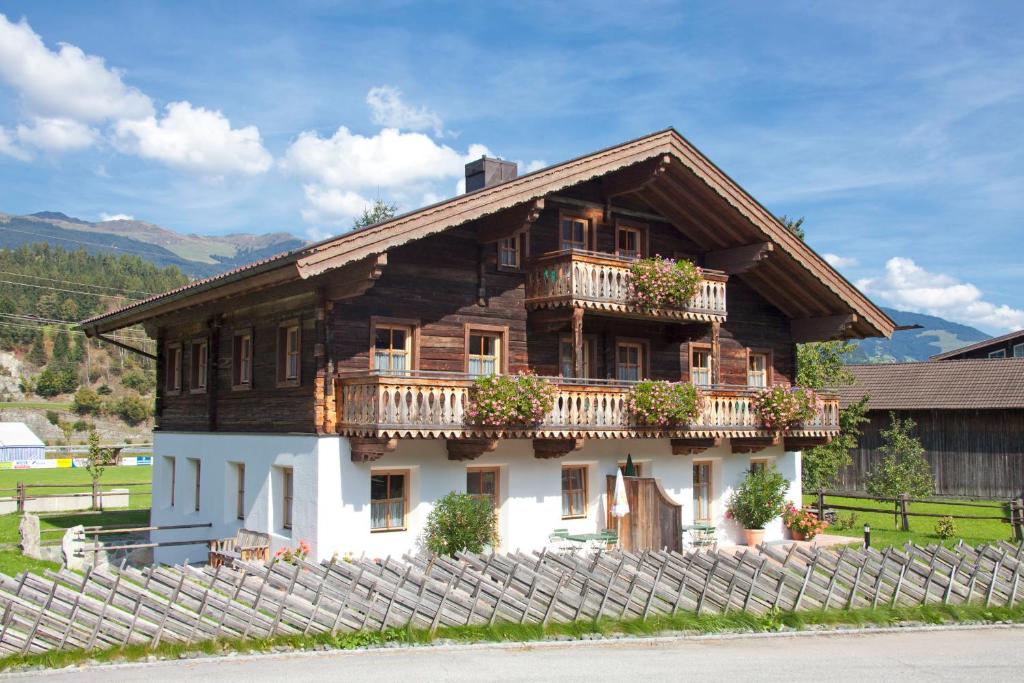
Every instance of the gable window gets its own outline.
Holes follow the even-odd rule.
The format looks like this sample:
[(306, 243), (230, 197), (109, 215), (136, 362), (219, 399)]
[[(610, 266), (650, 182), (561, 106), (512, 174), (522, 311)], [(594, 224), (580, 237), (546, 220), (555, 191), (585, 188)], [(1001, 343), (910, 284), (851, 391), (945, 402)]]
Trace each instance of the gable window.
[(466, 355), (467, 361), (466, 372), (474, 376), (504, 373), (505, 329), (481, 328), (468, 327), (466, 335)]
[(587, 513), (586, 507), (587, 495), (587, 467), (583, 465), (574, 465), (570, 466), (563, 466), (561, 473), (562, 518), (576, 518), (585, 517)]
[[(571, 335), (560, 336), (559, 345), (559, 360), (560, 376), (568, 378), (576, 377), (573, 361), (573, 343)], [(592, 362), (594, 358), (594, 339), (590, 337), (584, 337), (581, 349), (583, 360), (583, 374), (581, 378), (591, 378), (595, 374)]]
[(245, 463), (235, 463), (236, 485), (236, 518), (240, 520), (244, 520), (245, 514)]
[(644, 350), (643, 345), (638, 342), (617, 342), (616, 347), (616, 378), (621, 381), (638, 381), (643, 378)]
[(168, 345), (166, 352), (165, 390), (169, 393), (175, 393), (180, 392), (181, 388), (182, 345), (178, 343)]
[(412, 328), (403, 325), (378, 324), (374, 325), (373, 351), (373, 369), (383, 372), (402, 372), (412, 369)]
[(288, 386), (296, 386), (300, 384), (300, 348), (301, 338), (298, 320), (292, 320), (280, 324), (278, 329), (277, 350), (277, 381), (279, 385)]
[(988, 358), (1005, 358), (1007, 355), (1005, 349), (998, 349), (1000, 350), (993, 351), (988, 354)]
[(487, 500), (497, 513), (498, 507), (499, 468), (472, 468), (467, 470), (466, 477), (466, 490), (468, 494), (476, 498)]
[(1013, 357), (1024, 357), (1024, 343), (1019, 344), (1015, 344), (1013, 347)]
[(371, 531), (403, 530), (406, 526), (408, 470), (399, 471), (375, 471), (371, 473)]
[(252, 386), (253, 340), (251, 329), (234, 333), (233, 339), (232, 360), (232, 389), (247, 389)]
[(693, 491), (694, 523), (703, 524), (710, 524), (712, 515), (711, 508), (711, 485), (712, 463), (708, 461), (699, 461), (693, 463)]
[(691, 344), (691, 381), (694, 385), (703, 386), (707, 386), (711, 385), (712, 374), (711, 361), (711, 349), (709, 345), (699, 345)]
[(643, 257), (643, 244), (644, 232), (642, 228), (622, 224), (618, 224), (616, 232), (616, 254), (621, 257), (633, 259)]
[(582, 217), (569, 215), (562, 215), (560, 221), (560, 250), (588, 250), (590, 239), (590, 221)]
[(749, 352), (748, 359), (747, 384), (751, 387), (767, 387), (769, 384), (769, 354), (764, 352)]
[(293, 522), (293, 509), (294, 477), (293, 468), (289, 467), (281, 468), (282, 496), (282, 527), (286, 529), (291, 529)]
[(208, 356), (208, 347), (206, 339), (192, 341), (190, 345), (190, 392), (204, 392), (207, 386)]

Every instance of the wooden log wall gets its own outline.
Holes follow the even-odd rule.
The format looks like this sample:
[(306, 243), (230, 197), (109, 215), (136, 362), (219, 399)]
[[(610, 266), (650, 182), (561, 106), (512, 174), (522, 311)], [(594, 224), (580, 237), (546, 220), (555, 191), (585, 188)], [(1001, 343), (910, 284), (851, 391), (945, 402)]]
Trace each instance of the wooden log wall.
[[(1012, 410), (968, 410), (896, 411), (901, 418), (912, 418), (917, 424), (916, 432), (924, 447), (935, 476), (936, 493), (944, 495), (963, 495), (997, 499), (1024, 496), (1024, 409)], [(890, 427), (889, 411), (869, 411), (870, 422), (864, 425), (864, 431), (857, 448), (851, 450), (853, 464), (841, 473), (840, 490), (861, 491), (865, 489), (867, 474), (883, 459), (879, 449), (882, 443), (881, 431)]]

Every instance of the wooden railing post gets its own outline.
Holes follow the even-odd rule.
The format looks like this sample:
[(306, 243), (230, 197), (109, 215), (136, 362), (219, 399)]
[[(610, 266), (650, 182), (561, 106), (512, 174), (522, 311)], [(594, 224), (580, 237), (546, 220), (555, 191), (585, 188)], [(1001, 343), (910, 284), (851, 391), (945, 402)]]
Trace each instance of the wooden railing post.
[(17, 501), (17, 512), (22, 514), (25, 510), (26, 496), (25, 484), (21, 481), (16, 483)]
[(901, 521), (901, 531), (909, 531), (909, 520), (907, 510), (907, 494), (902, 492), (899, 496), (899, 509)]
[(817, 515), (819, 520), (823, 520), (824, 516), (825, 494), (823, 488), (819, 488), (817, 495)]

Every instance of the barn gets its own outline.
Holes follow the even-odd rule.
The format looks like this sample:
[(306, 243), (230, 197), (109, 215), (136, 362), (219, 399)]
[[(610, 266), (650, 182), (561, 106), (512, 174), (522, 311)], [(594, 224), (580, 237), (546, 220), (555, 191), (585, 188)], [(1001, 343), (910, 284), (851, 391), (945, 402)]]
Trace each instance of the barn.
[(45, 443), (23, 422), (0, 422), (0, 462), (8, 462), (19, 460), (45, 459)]

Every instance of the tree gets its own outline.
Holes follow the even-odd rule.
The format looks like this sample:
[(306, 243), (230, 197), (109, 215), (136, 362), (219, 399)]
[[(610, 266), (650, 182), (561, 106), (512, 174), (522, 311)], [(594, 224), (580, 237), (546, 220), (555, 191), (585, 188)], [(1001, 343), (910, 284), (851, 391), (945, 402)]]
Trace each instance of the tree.
[(831, 442), (804, 451), (802, 459), (802, 481), (804, 489), (810, 491), (832, 488), (836, 486), (839, 473), (851, 464), (850, 450), (857, 446), (861, 432), (861, 425), (869, 421), (866, 415), (869, 397), (864, 396), (857, 402), (841, 410), (839, 414), (840, 432)]
[(426, 548), (433, 554), (452, 556), (461, 551), (479, 553), (488, 545), (494, 545), (497, 540), (496, 526), (497, 516), (490, 500), (463, 493), (451, 492), (437, 501), (428, 517), (424, 532)]
[(802, 217), (795, 219), (790, 219), (787, 215), (783, 215), (778, 218), (788, 230), (802, 241), (805, 241), (805, 232), (802, 227), (805, 219)]
[(113, 457), (113, 453), (112, 449), (106, 448), (101, 448), (99, 444), (99, 434), (95, 431), (91, 431), (88, 437), (88, 455), (86, 465), (86, 470), (90, 476), (92, 481), (92, 507), (95, 509), (99, 507), (98, 484), (107, 466)]
[(75, 412), (81, 415), (94, 414), (98, 414), (101, 408), (102, 400), (97, 392), (87, 387), (82, 387), (75, 393), (73, 401), (73, 408)]
[(393, 218), (397, 212), (397, 205), (388, 203), (381, 199), (374, 200), (373, 209), (365, 209), (360, 217), (354, 220), (353, 229), (358, 229), (379, 223)]
[(61, 367), (54, 366), (45, 368), (36, 379), (35, 386), (35, 393), (43, 397), (50, 397), (75, 391), (78, 386), (78, 380), (73, 366), (65, 365)]
[(797, 385), (819, 390), (853, 384), (854, 376), (844, 364), (846, 358), (855, 348), (854, 343), (844, 340), (815, 342), (797, 345)]
[(30, 362), (38, 367), (42, 367), (46, 365), (48, 359), (44, 344), (45, 340), (43, 331), (41, 329), (34, 337), (27, 357)]
[(910, 418), (901, 419), (895, 412), (890, 412), (890, 427), (882, 431), (882, 445), (878, 448), (883, 455), (882, 461), (868, 473), (866, 488), (869, 493), (883, 497), (895, 498), (902, 494), (907, 494), (912, 497), (922, 497), (930, 495), (934, 492), (934, 478), (930, 465), (924, 456), (925, 450), (920, 441), (913, 433), (917, 424)]
[(52, 352), (52, 357), (54, 361), (64, 364), (72, 362), (70, 337), (66, 329), (61, 329), (55, 334)]
[(128, 395), (113, 404), (113, 412), (119, 416), (126, 423), (133, 426), (143, 422), (151, 416), (152, 412), (151, 406), (141, 397), (137, 395)]

